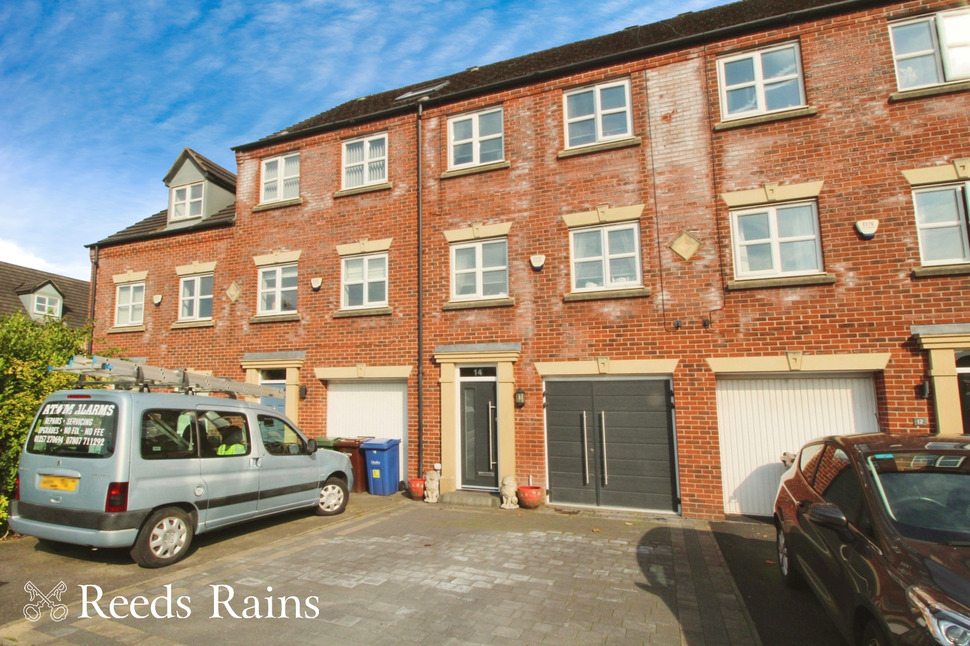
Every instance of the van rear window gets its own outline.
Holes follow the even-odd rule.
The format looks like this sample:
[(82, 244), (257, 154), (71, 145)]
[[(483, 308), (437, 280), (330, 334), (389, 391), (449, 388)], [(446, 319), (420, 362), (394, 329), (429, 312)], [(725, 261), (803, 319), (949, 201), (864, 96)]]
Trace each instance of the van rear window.
[(118, 407), (116, 403), (87, 400), (83, 402), (69, 401), (49, 401), (42, 406), (27, 443), (27, 452), (37, 454), (64, 455), (97, 458), (110, 456), (113, 452), (117, 425)]

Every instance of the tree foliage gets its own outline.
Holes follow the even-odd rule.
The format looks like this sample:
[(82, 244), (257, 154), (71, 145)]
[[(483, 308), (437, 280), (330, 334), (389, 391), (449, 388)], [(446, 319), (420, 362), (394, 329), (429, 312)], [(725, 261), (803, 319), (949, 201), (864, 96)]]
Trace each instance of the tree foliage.
[(90, 328), (77, 329), (66, 326), (62, 320), (50, 319), (40, 324), (20, 313), (0, 317), (0, 536), (7, 521), (8, 501), (13, 491), (21, 449), (37, 410), (46, 396), (56, 390), (69, 387), (76, 381), (74, 376), (63, 372), (49, 371), (48, 366), (65, 365), (71, 357), (83, 352)]

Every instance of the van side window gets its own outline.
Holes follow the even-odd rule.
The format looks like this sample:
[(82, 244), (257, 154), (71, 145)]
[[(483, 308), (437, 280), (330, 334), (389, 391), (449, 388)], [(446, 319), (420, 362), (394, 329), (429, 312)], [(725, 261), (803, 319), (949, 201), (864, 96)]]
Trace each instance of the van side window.
[(158, 409), (144, 411), (141, 421), (141, 457), (146, 460), (163, 459), (182, 459), (198, 457), (195, 415), (194, 410)]
[(249, 454), (251, 445), (249, 429), (245, 414), (236, 412), (229, 412), (199, 409), (199, 417), (200, 431), (204, 437), (202, 441), (204, 457), (225, 457)]
[(268, 453), (276, 455), (298, 455), (307, 453), (305, 441), (296, 431), (280, 418), (264, 415), (258, 415), (258, 421), (262, 439)]

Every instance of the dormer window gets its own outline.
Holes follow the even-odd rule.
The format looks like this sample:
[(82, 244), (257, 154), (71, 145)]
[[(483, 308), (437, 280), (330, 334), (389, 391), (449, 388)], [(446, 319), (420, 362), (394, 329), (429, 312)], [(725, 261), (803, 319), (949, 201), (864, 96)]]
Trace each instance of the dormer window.
[(203, 215), (203, 192), (204, 182), (200, 182), (192, 184), (172, 188), (171, 199), (170, 220), (178, 220), (199, 217)]
[(62, 300), (55, 296), (39, 294), (35, 294), (33, 301), (33, 313), (36, 315), (47, 316), (57, 318), (61, 318)]

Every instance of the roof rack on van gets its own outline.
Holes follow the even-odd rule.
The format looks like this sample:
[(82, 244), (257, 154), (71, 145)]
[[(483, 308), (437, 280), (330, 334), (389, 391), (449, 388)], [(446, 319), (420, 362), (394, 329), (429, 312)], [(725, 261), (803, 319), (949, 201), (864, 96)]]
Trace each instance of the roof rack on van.
[[(170, 369), (147, 365), (119, 359), (94, 356), (90, 358), (77, 354), (66, 366), (50, 367), (50, 369), (79, 375), (78, 387), (109, 383), (124, 389), (136, 388), (140, 391), (146, 391), (153, 387), (173, 388), (190, 394), (198, 391), (225, 393), (234, 399), (238, 395), (258, 397), (279, 397), (283, 394), (279, 388), (247, 383), (220, 377), (191, 372), (184, 369)], [(89, 377), (96, 377), (102, 381), (85, 381)]]

